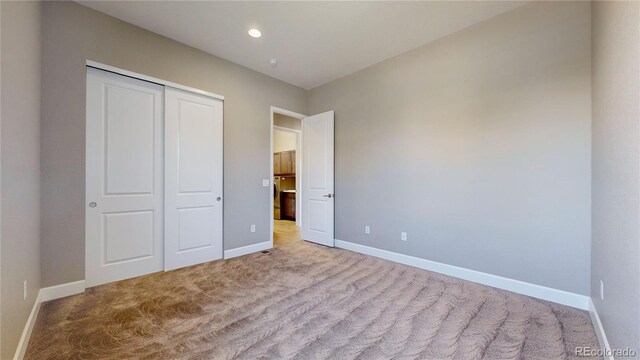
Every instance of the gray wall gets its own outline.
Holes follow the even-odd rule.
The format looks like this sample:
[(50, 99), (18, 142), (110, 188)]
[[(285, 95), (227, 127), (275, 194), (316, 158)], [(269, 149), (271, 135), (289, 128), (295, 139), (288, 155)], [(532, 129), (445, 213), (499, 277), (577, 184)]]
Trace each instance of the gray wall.
[[(592, 151), (593, 160), (592, 205), (592, 255), (591, 294), (612, 348), (631, 347), (640, 352), (640, 136), (640, 3), (635, 2), (594, 2), (592, 12), (593, 67), (592, 78), (592, 132), (593, 136)], [(600, 280), (604, 282), (604, 301), (600, 300)]]
[[(2, 221), (0, 235), (2, 242), (0, 269), (2, 289), (0, 303), (1, 352), (0, 358), (9, 359), (13, 357), (19, 339), (40, 287), (40, 136), (41, 34), (40, 30), (41, 8), (38, 2), (4, 2), (0, 3), (1, 20), (1, 75), (2, 80), (1, 99), (0, 151), (1, 175), (0, 184)], [(28, 280), (28, 297), (23, 301), (23, 283)]]
[[(582, 294), (589, 295), (590, 251), (590, 109), (590, 4), (586, 2), (541, 2), (528, 4), (502, 15), (310, 91), (309, 114), (335, 109), (336, 238), (343, 240)], [(400, 231), (408, 231), (408, 242), (400, 241)], [(364, 225), (371, 225), (371, 235), (364, 235)]]
[[(269, 240), (269, 199), (272, 189), (261, 187), (261, 180), (269, 178), (270, 105), (302, 113), (306, 111), (306, 91), (197, 50), (71, 2), (45, 2), (43, 16), (43, 55), (42, 188), (42, 273), (43, 287), (84, 279), (85, 145), (85, 60), (89, 59), (151, 76), (214, 92), (225, 96), (224, 153), (224, 187), (225, 209), (224, 230), (225, 250)], [(251, 223), (257, 225), (256, 233), (249, 232)]]

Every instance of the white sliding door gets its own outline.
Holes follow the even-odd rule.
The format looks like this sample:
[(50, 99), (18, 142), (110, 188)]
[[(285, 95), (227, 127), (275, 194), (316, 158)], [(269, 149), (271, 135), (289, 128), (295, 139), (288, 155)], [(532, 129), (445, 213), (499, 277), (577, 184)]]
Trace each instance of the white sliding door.
[(334, 246), (334, 111), (324, 113), (304, 118), (302, 122), (303, 145), (302, 194), (303, 208), (302, 239), (328, 246)]
[(163, 270), (163, 193), (162, 172), (163, 86), (87, 67), (86, 183), (86, 286), (93, 286)]
[(165, 270), (169, 270), (222, 258), (222, 201), (223, 101), (167, 87), (165, 93)]

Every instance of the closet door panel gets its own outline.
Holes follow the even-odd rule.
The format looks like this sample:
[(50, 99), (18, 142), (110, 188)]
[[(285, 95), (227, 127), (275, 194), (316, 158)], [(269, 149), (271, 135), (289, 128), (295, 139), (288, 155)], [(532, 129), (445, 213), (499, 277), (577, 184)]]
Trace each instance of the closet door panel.
[(88, 287), (151, 273), (163, 270), (163, 216), (162, 150), (163, 86), (87, 67), (86, 190), (86, 283)]
[(179, 194), (204, 193), (212, 194), (216, 189), (216, 178), (219, 174), (211, 166), (216, 163), (216, 145), (215, 136), (217, 136), (216, 122), (211, 120), (216, 118), (215, 107), (205, 105), (189, 101), (179, 100), (178, 119), (178, 154)]
[(169, 270), (222, 258), (222, 179), (223, 103), (219, 100), (167, 87), (165, 93), (165, 270)]

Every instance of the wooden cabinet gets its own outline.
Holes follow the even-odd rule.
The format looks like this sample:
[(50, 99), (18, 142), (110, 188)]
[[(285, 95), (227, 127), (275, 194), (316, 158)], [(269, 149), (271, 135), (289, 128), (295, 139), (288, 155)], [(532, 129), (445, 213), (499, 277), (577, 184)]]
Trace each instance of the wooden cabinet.
[(280, 153), (274, 153), (274, 159), (273, 164), (274, 162), (274, 175), (278, 175), (282, 174), (281, 167), (281, 158)]
[(291, 172), (291, 156), (290, 151), (280, 152), (280, 156), (281, 172), (284, 174), (290, 174)]
[(285, 151), (283, 152), (274, 153), (274, 175), (295, 175), (296, 171), (296, 163), (295, 165), (296, 158), (295, 151)]
[(288, 192), (282, 192), (281, 195), (281, 218), (288, 220), (296, 220), (296, 193)]

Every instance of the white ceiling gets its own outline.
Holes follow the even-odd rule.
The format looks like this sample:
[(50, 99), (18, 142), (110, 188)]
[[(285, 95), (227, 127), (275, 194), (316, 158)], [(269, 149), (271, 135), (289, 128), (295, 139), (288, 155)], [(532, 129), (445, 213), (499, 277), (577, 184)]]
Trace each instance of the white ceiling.
[[(294, 2), (244, 1), (204, 2), (180, 1), (78, 1), (84, 5), (149, 30), (305, 89), (310, 89), (359, 70), (520, 6), (524, 1), (438, 1), (428, 2), (358, 1), (330, 2), (316, 1)], [(248, 36), (247, 32), (253, 26), (262, 31), (263, 36), (257, 40)], [(270, 67), (270, 57), (278, 60), (278, 67)]]

